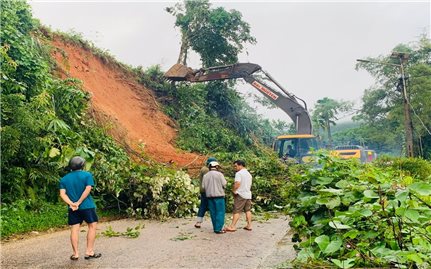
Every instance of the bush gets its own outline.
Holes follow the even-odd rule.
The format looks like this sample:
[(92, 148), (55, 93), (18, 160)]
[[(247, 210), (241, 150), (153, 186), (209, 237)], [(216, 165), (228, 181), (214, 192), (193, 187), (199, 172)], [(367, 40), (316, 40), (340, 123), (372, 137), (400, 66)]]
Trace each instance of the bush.
[(405, 158), (386, 156), (382, 156), (377, 159), (376, 165), (380, 167), (387, 168), (389, 167), (393, 169), (402, 171), (406, 175), (418, 178), (425, 180), (431, 176), (431, 162), (423, 159), (417, 158)]
[(37, 202), (29, 200), (19, 200), (11, 204), (7, 204), (3, 203), (1, 209), (1, 238), (5, 238), (11, 235), (33, 231), (44, 231), (56, 227), (67, 226), (67, 208), (65, 204), (52, 204), (44, 202)]
[(372, 164), (360, 165), (356, 162), (334, 159), (328, 156), (321, 155), (320, 160), (323, 169), (307, 171), (303, 174), (296, 175), (291, 186), (291, 191), (287, 196), (289, 200), (288, 212), (293, 218), (290, 224), (295, 231), (294, 239), (301, 242), (296, 246), (299, 251), (296, 261), (302, 267), (323, 264), (346, 268), (362, 266), (372, 267), (393, 265), (402, 268), (428, 268), (431, 264), (431, 240), (428, 235), (431, 231), (429, 224), (431, 220), (431, 185), (428, 181), (415, 177), (405, 176), (403, 172), (397, 168), (389, 167), (382, 168)]

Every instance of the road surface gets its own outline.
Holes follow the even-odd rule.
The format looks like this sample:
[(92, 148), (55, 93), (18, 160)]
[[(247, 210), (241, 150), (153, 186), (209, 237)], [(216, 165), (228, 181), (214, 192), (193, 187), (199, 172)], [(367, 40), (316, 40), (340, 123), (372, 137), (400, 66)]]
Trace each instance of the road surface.
[[(78, 261), (72, 261), (68, 258), (72, 254), (69, 242), (69, 230), (40, 235), (26, 239), (1, 243), (1, 268), (274, 268), (283, 261), (294, 259), (295, 255), (288, 232), (289, 228), (286, 216), (282, 216), (267, 220), (257, 220), (253, 222), (253, 228), (252, 232), (241, 229), (245, 226), (244, 219), (240, 220), (238, 230), (232, 233), (220, 234), (213, 233), (209, 218), (204, 222), (201, 229), (194, 228), (194, 219), (173, 219), (163, 222), (151, 220), (122, 220), (100, 223), (98, 227), (98, 236), (96, 242), (96, 252), (102, 252), (102, 258), (87, 261), (83, 258), (85, 251), (85, 239), (87, 227), (82, 227), (80, 235), (80, 257)], [(144, 226), (140, 231), (139, 237), (134, 239), (125, 237), (108, 237), (101, 234), (110, 226), (116, 232), (125, 232), (128, 227), (132, 228), (138, 225)]]

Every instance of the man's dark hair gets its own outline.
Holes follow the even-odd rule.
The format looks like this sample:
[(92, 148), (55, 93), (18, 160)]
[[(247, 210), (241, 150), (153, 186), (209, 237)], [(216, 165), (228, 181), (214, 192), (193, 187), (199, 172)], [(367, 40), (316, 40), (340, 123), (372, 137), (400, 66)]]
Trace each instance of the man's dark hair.
[(232, 163), (239, 165), (240, 165), (244, 167), (246, 166), (245, 161), (241, 160), (237, 160)]
[(76, 156), (71, 159), (70, 159), (68, 167), (71, 171), (82, 170), (84, 167), (85, 163), (85, 159), (79, 156)]

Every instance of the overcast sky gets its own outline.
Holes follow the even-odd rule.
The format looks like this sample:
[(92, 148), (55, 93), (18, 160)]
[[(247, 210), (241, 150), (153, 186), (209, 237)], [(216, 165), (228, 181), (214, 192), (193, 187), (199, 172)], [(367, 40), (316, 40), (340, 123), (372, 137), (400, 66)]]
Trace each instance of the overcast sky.
[[(410, 43), (418, 40), (420, 35), (425, 34), (430, 38), (430, 1), (366, 2), (338, 1), (334, 2), (314, 1), (295, 2), (291, 1), (212, 1), (213, 7), (223, 6), (226, 10), (235, 9), (242, 13), (244, 21), (251, 25), (251, 34), (257, 38), (257, 44), (247, 46), (248, 54), (242, 53), (239, 61), (259, 64), (289, 91), (306, 101), (311, 109), (318, 99), (325, 97), (341, 100), (354, 101), (358, 107), (364, 90), (372, 85), (374, 81), (366, 72), (355, 70), (356, 59), (390, 54), (391, 50), (400, 43)], [(175, 18), (164, 10), (167, 6), (173, 6), (175, 2), (142, 1), (144, 0), (124, 1), (31, 0), (33, 16), (54, 30), (68, 31), (72, 30), (81, 34), (100, 48), (107, 50), (122, 62), (135, 66), (141, 65), (145, 68), (159, 63), (165, 71), (177, 61), (180, 45), (180, 32), (174, 25)], [(271, 118), (286, 119), (286, 115), (280, 110), (258, 110)], [(193, 68), (200, 68), (197, 58), (188, 64)], [(253, 91), (252, 87), (239, 86), (241, 92)]]

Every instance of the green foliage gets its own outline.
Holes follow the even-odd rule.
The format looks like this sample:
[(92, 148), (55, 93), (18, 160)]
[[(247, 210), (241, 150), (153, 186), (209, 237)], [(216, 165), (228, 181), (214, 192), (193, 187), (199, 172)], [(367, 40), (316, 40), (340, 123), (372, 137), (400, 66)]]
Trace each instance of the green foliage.
[(175, 174), (169, 173), (163, 173), (153, 177), (144, 177), (138, 180), (136, 188), (133, 194), (137, 201), (136, 205), (145, 205), (142, 214), (146, 217), (161, 219), (171, 216), (180, 217), (189, 216), (197, 212), (199, 192), (198, 186), (193, 185), (190, 177), (185, 173), (178, 170)]
[[(422, 163), (429, 167), (430, 163), (422, 160), (406, 160), (411, 166), (403, 166), (360, 165), (356, 162), (334, 159), (324, 155), (319, 155), (322, 168), (317, 170), (309, 170), (292, 178), (290, 191), (287, 195), (289, 200), (288, 211), (293, 218), (290, 224), (298, 234), (293, 237), (302, 242), (298, 244), (298, 255), (295, 264), (309, 265), (325, 263), (330, 266), (330, 262), (340, 268), (385, 266), (392, 265), (403, 268), (414, 266), (418, 268), (427, 268), (431, 263), (431, 239), (428, 235), (430, 231), (431, 209), (430, 199), (431, 189), (429, 178), (422, 178), (420, 174), (407, 176), (408, 170), (416, 163)], [(406, 159), (400, 159), (398, 163), (403, 163)]]
[(7, 203), (2, 203), (1, 210), (1, 238), (6, 238), (12, 235), (32, 231), (43, 231), (52, 228), (65, 226), (67, 223), (67, 212), (65, 204), (52, 204), (40, 201), (36, 202), (32, 200), (20, 200), (11, 204)]
[(375, 165), (384, 168), (389, 168), (402, 171), (403, 175), (412, 177), (419, 178), (426, 180), (427, 179), (431, 179), (431, 162), (418, 158), (398, 158), (387, 156), (381, 156), (376, 161)]
[[(371, 62), (358, 64), (357, 68), (363, 68), (376, 78), (376, 86), (365, 91), (363, 99), (363, 104), (359, 114), (354, 118), (365, 123), (361, 126), (363, 139), (376, 143), (387, 152), (399, 151), (399, 146), (405, 144), (404, 131), (404, 121), (403, 98), (401, 93), (404, 87), (401, 79), (400, 81), (399, 59), (390, 57), (390, 55), (373, 58), (368, 58)], [(406, 75), (406, 87), (408, 94), (414, 130), (414, 151), (416, 156), (421, 156), (427, 159), (431, 158), (431, 115), (430, 105), (431, 95), (431, 64), (429, 60), (431, 56), (431, 42), (426, 36), (422, 36), (419, 40), (411, 45), (407, 45), (401, 44), (395, 47), (393, 51), (407, 53), (409, 56), (408, 62), (403, 63)], [(382, 63), (384, 64), (377, 64), (372, 62)]]
[[(202, 84), (192, 84), (194, 85), (181, 84), (175, 87), (165, 81), (162, 74), (159, 66), (155, 66), (146, 70), (141, 78), (141, 83), (152, 89), (156, 92), (159, 101), (164, 105), (164, 109), (167, 114), (178, 123), (180, 129), (179, 136), (176, 142), (182, 149), (204, 153), (219, 152), (242, 151), (250, 147), (256, 142), (263, 142), (267, 145), (272, 145), (274, 134), (278, 134), (272, 123), (267, 120), (263, 120), (241, 99), (237, 93), (231, 90), (233, 94), (230, 98), (236, 100), (231, 112), (220, 115), (216, 110), (223, 110), (223, 106), (217, 106), (216, 108), (212, 105), (223, 101), (221, 100), (212, 103), (214, 92), (209, 92), (208, 87)], [(221, 87), (220, 91), (225, 91)]]
[[(43, 36), (38, 32), (29, 12), (29, 6), (23, 1), (2, 1), (1, 39), (0, 52), (1, 58), (0, 81), (2, 85), (1, 170), (2, 236), (29, 231), (33, 229), (43, 230), (66, 223), (66, 206), (56, 206), (58, 199), (58, 181), (65, 173), (64, 168), (72, 156), (79, 155), (87, 159), (87, 168), (94, 174), (96, 185), (93, 195), (99, 207), (108, 210), (116, 209), (120, 212), (128, 212), (144, 217), (157, 216), (163, 218), (171, 216), (182, 216), (194, 214), (198, 196), (187, 175), (172, 171), (149, 161), (144, 164), (135, 164), (123, 149), (111, 138), (106, 135), (106, 130), (98, 125), (87, 111), (89, 95), (81, 89), (82, 83), (74, 79), (60, 79), (53, 76), (51, 70), (53, 62), (46, 46), (38, 42), (46, 36), (53, 36), (42, 27)], [(171, 200), (170, 193), (182, 198)], [(47, 207), (51, 212), (45, 212)], [(156, 189), (161, 192), (152, 191)]]
[[(250, 26), (242, 20), (241, 13), (235, 10), (227, 11), (222, 8), (212, 9), (209, 1), (185, 1), (166, 10), (176, 17), (176, 26), (180, 28), (182, 36), (182, 46), (178, 62), (186, 64), (187, 52), (190, 48), (200, 55), (203, 67), (209, 67), (237, 63), (239, 54), (243, 50), (246, 43), (255, 44), (256, 40), (250, 33)], [(272, 143), (274, 128), (268, 120), (262, 120), (234, 89), (234, 82), (212, 81), (200, 87), (200, 92), (195, 92), (195, 87), (187, 93), (192, 97), (199, 96), (201, 102), (197, 104), (200, 109), (211, 117), (209, 121), (214, 122), (213, 117), (219, 117), (226, 123), (222, 125), (230, 129), (234, 129), (237, 135), (241, 136), (246, 145), (250, 146), (256, 139), (269, 145)], [(239, 141), (226, 141), (227, 136), (233, 137), (230, 130), (218, 137), (214, 134), (208, 140), (221, 139), (222, 144), (226, 143), (231, 144), (224, 147), (230, 150), (241, 150), (231, 147)], [(202, 133), (208, 128), (203, 124), (198, 125), (204, 128), (195, 127), (186, 134), (187, 138), (190, 134)], [(195, 138), (189, 143), (183, 143), (186, 149), (192, 149), (188, 144), (195, 145), (201, 138)], [(208, 116), (198, 117), (199, 121), (208, 120)], [(202, 148), (194, 149), (204, 152)], [(175, 111), (178, 106), (172, 106)], [(190, 105), (184, 102), (184, 106)], [(209, 137), (203, 136), (204, 140)], [(214, 149), (218, 151), (219, 147)]]
[(315, 129), (316, 129), (318, 133), (320, 128), (327, 132), (327, 136), (328, 144), (332, 146), (332, 140), (331, 125), (336, 125), (335, 120), (338, 120), (337, 116), (342, 112), (348, 112), (352, 107), (352, 103), (345, 101), (338, 101), (325, 97), (325, 98), (318, 100), (312, 115), (312, 119), (315, 125)]
[(112, 227), (113, 226), (108, 226), (106, 230), (102, 232), (102, 236), (103, 235), (107, 237), (119, 237), (121, 236), (127, 238), (138, 238), (140, 234), (140, 230), (144, 228), (145, 226), (143, 223), (142, 225), (138, 225), (135, 227), (127, 227), (126, 231), (124, 232), (118, 232), (113, 230)]
[(238, 59), (238, 55), (244, 48), (244, 44), (248, 42), (252, 44), (256, 43), (255, 38), (250, 35), (250, 25), (242, 20), (242, 14), (235, 10), (227, 11), (221, 7), (212, 10), (209, 0), (195, 1), (185, 0), (183, 4), (178, 4), (174, 7), (167, 8), (167, 11), (176, 17), (176, 21), (175, 25), (180, 28), (182, 36), (182, 45), (179, 60), (186, 64), (187, 50), (191, 48), (200, 55), (204, 67), (208, 67), (220, 65), (236, 63)]

